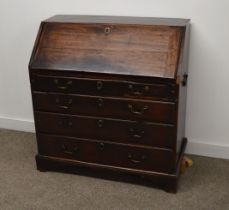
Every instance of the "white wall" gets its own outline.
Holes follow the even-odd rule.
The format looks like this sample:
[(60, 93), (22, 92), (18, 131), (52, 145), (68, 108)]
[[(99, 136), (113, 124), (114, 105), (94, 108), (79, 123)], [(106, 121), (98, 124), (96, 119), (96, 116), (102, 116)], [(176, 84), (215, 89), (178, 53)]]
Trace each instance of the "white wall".
[(228, 80), (229, 74), (229, 55), (228, 51), (229, 47), (229, 11), (229, 0), (191, 0), (187, 1), (181, 0), (96, 0), (27, 0), (20, 1), (5, 0), (0, 0), (0, 127), (7, 128), (33, 131), (33, 119), (28, 72), (27, 68), (30, 55), (39, 25), (40, 21), (55, 14), (87, 14), (110, 15), (139, 16), (154, 16), (171, 17), (192, 18), (192, 24), (189, 73), (186, 134), (190, 141), (188, 152), (196, 154), (220, 157), (229, 158), (229, 84)]

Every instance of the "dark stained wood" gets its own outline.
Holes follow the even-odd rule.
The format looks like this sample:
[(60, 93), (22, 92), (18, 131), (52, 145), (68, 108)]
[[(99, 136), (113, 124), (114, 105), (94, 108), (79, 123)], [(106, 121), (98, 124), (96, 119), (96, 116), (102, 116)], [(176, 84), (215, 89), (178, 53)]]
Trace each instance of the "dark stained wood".
[(143, 185), (143, 181), (176, 193), (179, 175), (179, 170), (187, 141), (184, 136), (186, 93), (187, 89), (185, 79), (187, 72), (189, 29), (189, 20), (183, 19), (123, 17), (101, 16), (63, 16), (59, 15), (42, 22), (30, 61), (29, 68), (38, 146), (37, 167), (40, 171), (54, 170), (72, 172), (76, 170), (91, 171), (102, 178), (111, 173), (116, 178), (125, 174), (129, 177), (125, 181), (133, 178)]
[(87, 95), (113, 96), (135, 98), (154, 99), (168, 101), (175, 98), (176, 96), (175, 86), (170, 85), (166, 84), (154, 83), (156, 84), (140, 83), (131, 81), (127, 81), (123, 80), (122, 81), (111, 79), (113, 78), (105, 79), (80, 78), (74, 77), (57, 77), (31, 74), (31, 81), (32, 89), (36, 91), (48, 92), (52, 92), (73, 93)]
[(180, 148), (182, 143), (182, 139), (185, 135), (185, 124), (186, 108), (187, 88), (187, 84), (185, 85), (182, 84), (184, 77), (184, 75), (188, 75), (188, 64), (189, 42), (190, 26), (188, 25), (185, 29), (183, 33), (187, 35), (184, 37), (181, 47), (181, 54), (179, 62), (179, 66), (177, 74), (177, 79), (178, 83), (176, 85), (177, 92), (179, 100), (179, 102), (177, 104), (177, 113), (178, 111), (177, 118), (177, 135), (178, 133), (177, 140), (177, 149), (179, 149)]
[(74, 173), (82, 175), (93, 176), (99, 178), (104, 178), (116, 181), (123, 181), (136, 184), (145, 185), (152, 187), (155, 187), (164, 189), (168, 192), (176, 193), (178, 186), (178, 179), (180, 175), (180, 171), (181, 163), (183, 156), (187, 143), (187, 139), (183, 139), (180, 153), (178, 156), (178, 160), (176, 165), (176, 169), (175, 173), (164, 173), (152, 171), (148, 171), (130, 168), (117, 167), (108, 165), (104, 165), (96, 163), (91, 163), (74, 160), (48, 156), (38, 154), (36, 157), (37, 169), (42, 172), (49, 171), (60, 171), (70, 173)]
[[(132, 121), (113, 119), (99, 117), (75, 116), (63, 114), (55, 114), (43, 112), (35, 112), (36, 127), (37, 131), (41, 133), (45, 133), (76, 137), (82, 138), (99, 139), (105, 141), (119, 142), (123, 143), (130, 144), (146, 145), (154, 147), (169, 148), (176, 149), (173, 148), (176, 138), (175, 126), (166, 124), (158, 124), (147, 122)], [(91, 128), (89, 133), (87, 128)]]
[(126, 75), (110, 74), (102, 73), (96, 72), (98, 73), (92, 72), (84, 72), (72, 71), (64, 70), (66, 71), (54, 70), (34, 69), (30, 69), (29, 74), (30, 72), (30, 77), (39, 76), (60, 77), (58, 78), (62, 77), (64, 78), (68, 77), (73, 78), (89, 79), (106, 80), (112, 80), (116, 81), (127, 82), (125, 83), (131, 82), (147, 84), (156, 84), (167, 85), (171, 86), (168, 88), (172, 88), (176, 85), (174, 82), (174, 78), (152, 77), (142, 76)]
[[(177, 69), (178, 53), (181, 40), (181, 27), (155, 26), (133, 26), (94, 24), (91, 25), (87, 24), (44, 23), (42, 27), (41, 38), (39, 42), (39, 46), (35, 52), (34, 59), (31, 59), (30, 68), (75, 70), (81, 72), (97, 72), (132, 75), (141, 75), (155, 77), (173, 78)], [(106, 33), (109, 28), (110, 33)]]
[(140, 17), (120, 16), (107, 16), (87, 15), (56, 15), (44, 21), (44, 22), (71, 23), (96, 23), (94, 24), (101, 23), (114, 24), (118, 24), (143, 25), (147, 25), (172, 26), (176, 26), (185, 27), (189, 24), (190, 20), (188, 19), (176, 18), (146, 17)]
[[(139, 169), (149, 171), (154, 171), (165, 172), (170, 173), (174, 171), (174, 156), (172, 151), (167, 150), (163, 150), (148, 148), (143, 148), (130, 145), (122, 145), (115, 143), (110, 143), (102, 141), (91, 140), (71, 138), (38, 134), (38, 144), (39, 154), (54, 157), (58, 157), (66, 159), (78, 160), (83, 162), (96, 163), (121, 167)], [(118, 151), (118, 154), (115, 152)]]
[(109, 97), (77, 95), (67, 94), (40, 92), (33, 92), (33, 99), (35, 103), (34, 109), (38, 111), (53, 112), (70, 114), (77, 115), (94, 116), (98, 116), (108, 118), (114, 118), (126, 120), (146, 120), (150, 122), (170, 124), (175, 124), (176, 116), (176, 107), (175, 103), (171, 102), (167, 102), (146, 100), (141, 100), (121, 98), (113, 98)]

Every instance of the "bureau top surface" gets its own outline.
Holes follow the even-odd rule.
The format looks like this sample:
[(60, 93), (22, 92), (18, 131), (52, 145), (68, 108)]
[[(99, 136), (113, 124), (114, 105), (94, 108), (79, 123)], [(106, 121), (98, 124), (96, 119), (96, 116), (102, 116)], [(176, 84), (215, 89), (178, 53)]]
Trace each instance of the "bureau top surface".
[(175, 18), (169, 18), (149, 17), (141, 17), (121, 16), (107, 16), (87, 15), (56, 15), (44, 21), (45, 22), (49, 22), (70, 23), (96, 23), (125, 24), (131, 24), (152, 25), (156, 25), (175, 26), (186, 26), (190, 21), (189, 19)]
[(176, 76), (181, 49), (181, 44), (185, 34), (184, 29), (190, 20), (183, 19), (157, 18), (118, 17), (110, 16), (68, 16), (58, 15), (44, 21), (41, 26), (30, 62), (30, 69), (66, 70), (71, 71), (101, 73), (140, 76), (171, 78)]

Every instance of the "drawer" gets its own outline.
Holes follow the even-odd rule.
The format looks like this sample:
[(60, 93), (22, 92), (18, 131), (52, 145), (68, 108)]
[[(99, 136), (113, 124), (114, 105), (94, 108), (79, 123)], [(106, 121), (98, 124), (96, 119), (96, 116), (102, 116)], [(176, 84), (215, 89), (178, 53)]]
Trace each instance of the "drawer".
[(175, 126), (167, 124), (158, 124), (147, 122), (140, 122), (123, 120), (119, 120), (104, 118), (90, 117), (80, 116), (76, 116), (61, 114), (55, 114), (40, 112), (35, 112), (36, 128), (37, 132), (53, 134), (83, 138), (96, 139), (101, 139), (104, 141), (109, 141), (120, 142), (130, 144), (142, 145), (146, 145), (154, 147), (170, 148), (175, 149), (176, 143), (176, 131)]
[(157, 102), (139, 100), (127, 99), (113, 98), (109, 98), (94, 96), (90, 96), (58, 94), (38, 92), (37, 93), (33, 93), (34, 107), (35, 110), (53, 112), (74, 114), (105, 117), (111, 118), (126, 119), (138, 119), (155, 122), (162, 123), (175, 123), (176, 117), (176, 108), (175, 103), (169, 102)]
[(145, 98), (167, 100), (174, 100), (176, 95), (175, 86), (171, 85), (163, 84), (147, 84), (128, 81), (121, 81), (105, 79), (100, 80), (100, 79), (81, 78), (69, 77), (62, 77), (42, 75), (30, 74), (31, 81), (32, 91), (51, 92), (68, 93), (72, 93), (85, 95), (106, 96), (132, 97), (137, 98)]
[(175, 165), (175, 155), (172, 151), (168, 150), (156, 149), (151, 149), (142, 147), (130, 146), (118, 144), (114, 144), (106, 142), (101, 141), (72, 138), (48, 135), (37, 133), (38, 142), (38, 146), (39, 154), (43, 155), (75, 160), (87, 162), (92, 163), (96, 163), (113, 166), (138, 169), (152, 171), (166, 172), (168, 173), (172, 172)]

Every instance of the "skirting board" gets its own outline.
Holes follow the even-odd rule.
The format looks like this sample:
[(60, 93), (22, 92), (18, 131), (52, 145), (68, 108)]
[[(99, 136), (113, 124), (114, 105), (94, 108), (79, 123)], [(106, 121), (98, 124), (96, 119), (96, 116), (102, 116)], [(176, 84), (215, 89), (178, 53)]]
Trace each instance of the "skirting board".
[[(229, 159), (229, 145), (221, 145), (205, 143), (200, 141), (195, 141), (195, 139), (192, 139), (188, 138), (188, 143), (186, 151), (186, 154), (191, 154), (203, 156), (218, 158)], [(0, 117), (0, 128), (7, 129), (22, 131), (29, 132), (35, 132), (34, 124), (33, 120), (13, 119), (2, 117)]]
[(0, 128), (5, 129), (15, 130), (20, 131), (31, 132), (35, 132), (34, 121), (32, 120), (16, 119), (9, 118), (3, 117), (1, 115), (0, 120)]
[(223, 145), (206, 143), (199, 141), (195, 141), (194, 139), (190, 139), (189, 137), (189, 139), (186, 150), (186, 154), (190, 154), (203, 156), (212, 157), (216, 158), (229, 159), (229, 145)]

